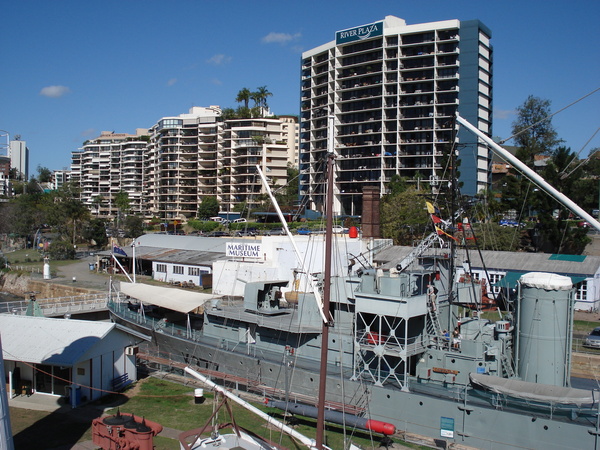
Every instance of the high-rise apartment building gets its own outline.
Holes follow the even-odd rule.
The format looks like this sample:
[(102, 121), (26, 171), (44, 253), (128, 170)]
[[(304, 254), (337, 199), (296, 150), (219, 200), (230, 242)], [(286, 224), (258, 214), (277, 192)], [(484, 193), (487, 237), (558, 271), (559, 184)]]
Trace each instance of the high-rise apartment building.
[(16, 175), (24, 181), (29, 181), (29, 149), (28, 149), (25, 141), (19, 140), (10, 140), (8, 157), (9, 155), (11, 162), (11, 168), (16, 170)]
[[(452, 20), (412, 25), (397, 17), (388, 16), (382, 21), (336, 32), (336, 40), (303, 53), (301, 77), (300, 177), (300, 193), (313, 209), (323, 210), (324, 170), (329, 138), (328, 125), (333, 122), (333, 147), (338, 156), (334, 214), (360, 214), (363, 187), (377, 186), (384, 195), (387, 182), (395, 175), (412, 179), (419, 178), (436, 183), (442, 175), (442, 164), (454, 141), (454, 119), (456, 112), (485, 132), (492, 134), (492, 49), (490, 45), (491, 33), (481, 22)], [(458, 134), (461, 180), (464, 194), (473, 194), (488, 186), (490, 152), (466, 131)]]
[(188, 113), (160, 119), (150, 130), (150, 140), (146, 157), (145, 190), (147, 195), (146, 214), (166, 220), (183, 220), (196, 217), (199, 204), (204, 196), (218, 196), (217, 188), (218, 170), (223, 151), (222, 146), (222, 128), (221, 109), (217, 106), (209, 107), (192, 107)]
[(222, 212), (233, 212), (237, 205), (257, 206), (266, 192), (256, 171), (257, 164), (274, 187), (286, 186), (288, 164), (297, 159), (298, 126), (297, 117), (237, 119), (223, 121), (219, 106), (192, 107), (189, 112), (178, 116), (164, 117), (149, 129), (138, 129), (136, 135), (103, 131), (101, 136), (86, 142), (82, 149), (72, 153), (70, 180), (81, 186), (81, 199), (93, 213), (102, 218), (114, 218), (119, 210), (115, 202), (116, 194), (122, 191), (127, 193), (130, 201), (130, 213), (139, 214), (148, 219), (155, 217), (166, 221), (173, 220), (186, 221), (197, 216), (198, 208), (204, 197), (216, 197)]
[(234, 205), (244, 203), (251, 208), (259, 205), (261, 201), (260, 195), (266, 193), (256, 169), (258, 165), (272, 187), (276, 189), (287, 185), (288, 143), (288, 134), (289, 122), (283, 122), (279, 119), (260, 118), (228, 120), (225, 124), (224, 139), (224, 158), (220, 161), (218, 191), (223, 211), (233, 211)]
[(87, 141), (82, 148), (72, 153), (71, 180), (79, 183), (81, 191), (81, 199), (94, 215), (101, 217), (115, 217), (119, 211), (119, 206), (115, 200), (120, 192), (128, 193), (129, 209), (128, 213), (142, 214), (146, 211), (143, 202), (143, 183), (144, 157), (147, 145), (148, 129), (136, 129), (136, 135), (103, 131), (98, 138)]

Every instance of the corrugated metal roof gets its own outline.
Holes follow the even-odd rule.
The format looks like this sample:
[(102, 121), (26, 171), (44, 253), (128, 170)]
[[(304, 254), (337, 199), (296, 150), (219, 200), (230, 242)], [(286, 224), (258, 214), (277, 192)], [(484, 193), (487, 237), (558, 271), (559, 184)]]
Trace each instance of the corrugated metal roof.
[(2, 344), (3, 356), (5, 360), (16, 360), (32, 363), (65, 366), (72, 366), (81, 360), (84, 355), (94, 346), (98, 343), (115, 327), (115, 323), (51, 318), (0, 314), (0, 330), (2, 338)]
[[(456, 251), (457, 260), (459, 264), (468, 259), (472, 268), (482, 269), (484, 265), (491, 270), (517, 272), (548, 272), (575, 275), (594, 276), (600, 268), (600, 256), (586, 256), (582, 258), (555, 258), (552, 254), (544, 253), (511, 252), (503, 251), (481, 251), (481, 256), (476, 250), (470, 250), (467, 256), (466, 250), (462, 249)], [(412, 251), (413, 247), (395, 246), (376, 254), (375, 261), (381, 266), (394, 267)]]

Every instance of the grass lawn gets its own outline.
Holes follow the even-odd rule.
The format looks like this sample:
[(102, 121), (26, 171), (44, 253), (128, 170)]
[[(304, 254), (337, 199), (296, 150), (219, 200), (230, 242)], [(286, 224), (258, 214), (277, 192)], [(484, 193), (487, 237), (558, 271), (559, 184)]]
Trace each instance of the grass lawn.
[[(144, 417), (166, 427), (181, 431), (202, 427), (210, 417), (213, 411), (213, 394), (205, 390), (206, 401), (202, 404), (195, 404), (193, 394), (194, 388), (158, 378), (150, 377), (137, 383), (131, 396), (107, 397), (103, 400), (104, 404), (122, 403), (118, 408), (123, 413)], [(101, 413), (99, 409), (86, 407), (75, 409), (68, 413), (52, 413), (13, 408), (10, 412), (15, 448), (52, 448), (64, 446), (73, 446), (76, 442), (91, 441), (91, 421)], [(261, 419), (235, 403), (230, 402), (237, 424), (290, 449), (304, 448), (289, 437), (266, 425)], [(347, 430), (345, 436), (365, 449), (379, 449), (380, 435), (374, 436), (372, 440), (367, 432)], [(328, 424), (326, 428), (326, 442), (329, 447), (335, 449), (344, 448), (344, 431), (341, 426)], [(295, 430), (311, 438), (315, 438), (315, 420), (300, 418)], [(155, 450), (180, 449), (178, 440), (159, 436), (154, 439)], [(281, 420), (282, 411), (256, 403), (253, 405)], [(225, 409), (219, 411), (219, 421), (223, 423), (231, 421)], [(116, 414), (117, 407), (107, 410), (107, 414)], [(415, 445), (403, 444), (415, 448), (423, 448)]]

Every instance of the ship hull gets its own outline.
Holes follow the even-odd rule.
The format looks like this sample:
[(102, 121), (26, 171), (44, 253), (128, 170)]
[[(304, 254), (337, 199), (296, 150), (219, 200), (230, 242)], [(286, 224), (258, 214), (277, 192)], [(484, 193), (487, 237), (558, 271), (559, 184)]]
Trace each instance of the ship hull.
[[(388, 385), (380, 386), (370, 384), (366, 388), (364, 383), (352, 379), (352, 373), (347, 369), (342, 372), (344, 383), (340, 383), (340, 368), (334, 364), (329, 367), (327, 397), (332, 404), (355, 404), (354, 413), (362, 411), (371, 419), (391, 423), (404, 432), (480, 448), (506, 449), (520, 448), (569, 449), (595, 448), (597, 432), (595, 417), (588, 411), (584, 415), (573, 411), (568, 414), (520, 407), (500, 399), (494, 407), (493, 400), (478, 398), (470, 392), (465, 395), (465, 386), (444, 386), (415, 380), (408, 390)], [(152, 336), (152, 346), (162, 356), (174, 361), (193, 365), (201, 369), (221, 373), (223, 377), (241, 388), (246, 385), (267, 395), (287, 395), (290, 401), (306, 401), (313, 399), (319, 383), (318, 366), (311, 361), (300, 361), (291, 355), (284, 361), (280, 355), (257, 355), (250, 345), (232, 346), (217, 339), (203, 338), (193, 341), (148, 328), (111, 313), (114, 321), (137, 332)]]

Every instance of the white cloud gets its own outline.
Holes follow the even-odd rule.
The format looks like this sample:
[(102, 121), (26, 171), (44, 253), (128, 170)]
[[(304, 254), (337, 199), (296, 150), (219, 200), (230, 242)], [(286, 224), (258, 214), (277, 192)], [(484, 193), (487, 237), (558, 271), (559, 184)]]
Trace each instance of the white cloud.
[(40, 95), (52, 98), (58, 98), (69, 93), (70, 91), (69, 87), (58, 85), (51, 86), (47, 86), (41, 89)]
[(215, 85), (219, 85), (219, 86), (223, 84), (222, 81), (216, 78), (213, 78), (211, 81), (211, 83)]
[(167, 86), (172, 86), (178, 82), (177, 78), (172, 78), (167, 81)]
[(494, 118), (499, 120), (503, 120), (507, 119), (511, 116), (516, 114), (516, 110), (503, 110), (495, 109), (494, 112)]
[(301, 37), (301, 33), (292, 34), (284, 33), (270, 32), (269, 34), (262, 38), (262, 42), (267, 44), (274, 43), (278, 43), (283, 45), (288, 43), (288, 42), (297, 40)]
[(85, 130), (84, 130), (80, 133), (83, 138), (87, 138), (94, 137), (98, 134), (95, 128), (89, 128)]
[(216, 54), (209, 59), (208, 58), (207, 63), (214, 65), (222, 65), (231, 62), (232, 58), (223, 54)]

